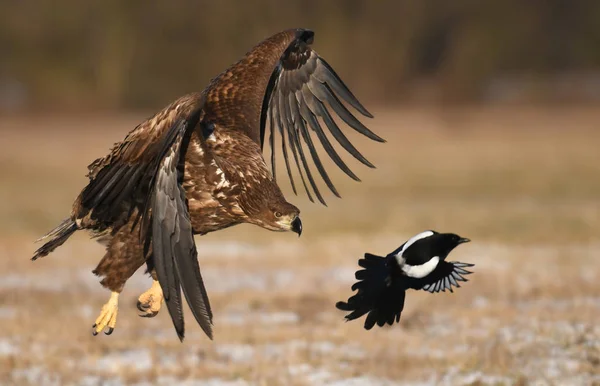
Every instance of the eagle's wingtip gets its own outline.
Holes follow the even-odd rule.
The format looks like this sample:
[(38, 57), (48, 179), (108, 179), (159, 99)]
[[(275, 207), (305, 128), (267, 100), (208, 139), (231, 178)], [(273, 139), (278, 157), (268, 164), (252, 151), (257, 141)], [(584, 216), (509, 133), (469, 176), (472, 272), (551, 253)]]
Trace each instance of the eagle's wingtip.
[(176, 329), (175, 327), (176, 333), (181, 343), (183, 343), (183, 342), (185, 338), (185, 329), (183, 328), (180, 329), (176, 327)]
[(49, 237), (49, 234), (47, 234), (39, 238), (34, 241), (34, 244), (39, 242)]
[(209, 321), (210, 324), (209, 324), (207, 329), (203, 329), (207, 336), (211, 341), (214, 340), (213, 337), (213, 332), (212, 328), (213, 324), (212, 325), (212, 320)]
[(314, 31), (304, 28), (297, 28), (296, 31), (296, 38), (305, 42), (308, 44), (312, 44), (314, 40)]

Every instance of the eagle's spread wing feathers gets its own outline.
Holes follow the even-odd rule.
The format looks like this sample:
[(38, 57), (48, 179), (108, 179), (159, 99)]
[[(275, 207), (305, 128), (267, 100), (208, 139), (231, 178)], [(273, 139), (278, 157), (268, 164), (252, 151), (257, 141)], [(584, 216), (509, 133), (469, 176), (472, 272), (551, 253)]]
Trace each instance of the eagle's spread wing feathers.
[[(384, 142), (384, 140), (364, 126), (346, 107), (340, 100), (341, 99), (364, 116), (373, 117), (359, 102), (327, 62), (308, 46), (309, 42), (299, 38), (292, 43), (283, 55), (272, 76), (272, 84), (267, 91), (268, 97), (268, 106), (272, 171), (275, 176), (275, 134), (278, 128), (282, 141), (283, 155), (290, 180), (295, 193), (296, 191), (291, 172), (286, 143), (286, 139), (308, 196), (312, 199), (306, 180), (321, 203), (325, 204), (310, 170), (304, 149), (305, 145), (319, 173), (333, 194), (340, 196), (328, 175), (317, 153), (315, 143), (311, 137), (311, 132), (316, 133), (316, 137), (335, 164), (350, 177), (358, 181), (359, 179), (344, 162), (336, 151), (326, 135), (322, 123), (342, 147), (363, 164), (374, 167), (352, 144), (340, 129), (330, 113), (330, 109), (347, 124), (360, 133), (375, 141)], [(265, 124), (261, 128), (261, 146), (264, 146)]]
[(160, 161), (161, 152), (164, 143), (173, 140), (167, 138), (173, 125), (186, 121), (191, 130), (198, 123), (198, 114), (203, 102), (203, 97), (199, 94), (189, 94), (179, 99), (151, 118), (139, 125), (127, 135), (123, 141), (116, 144), (107, 156), (96, 160), (88, 166), (90, 182), (81, 193), (73, 208), (75, 219), (80, 221), (85, 228), (102, 229), (121, 221), (125, 222), (128, 217), (122, 214), (129, 214), (145, 200), (152, 178)]
[(180, 285), (194, 316), (206, 334), (212, 339), (212, 313), (203, 281), (201, 277), (185, 193), (182, 186), (184, 158), (185, 152), (181, 150), (188, 146), (185, 142), (189, 140), (188, 130), (184, 122), (172, 128), (174, 139), (171, 144), (166, 143), (165, 154), (159, 165), (150, 194), (151, 204), (153, 256), (156, 273), (163, 292), (166, 303), (178, 335), (182, 341), (184, 334), (184, 323), (181, 302)]
[[(374, 167), (352, 144), (334, 120), (335, 115), (355, 130), (376, 141), (385, 142), (361, 123), (345, 105), (367, 117), (373, 117), (361, 104), (327, 62), (308, 46), (313, 42), (314, 32), (303, 29), (292, 29), (275, 34), (257, 45), (242, 59), (211, 81), (208, 87), (205, 108), (205, 119), (216, 124), (218, 131), (222, 128), (243, 132), (264, 149), (266, 131), (270, 129), (270, 135), (266, 141), (270, 143), (272, 171), (274, 177), (276, 169), (276, 137), (280, 137), (283, 156), (293, 191), (297, 193), (296, 186), (292, 177), (291, 163), (295, 163), (308, 196), (313, 202), (312, 191), (320, 202), (325, 203), (317, 187), (315, 179), (309, 167), (309, 157), (313, 161), (320, 176), (335, 195), (340, 196), (327, 173), (316, 149), (318, 141), (336, 165), (353, 179), (359, 180), (337, 153), (327, 135), (326, 130), (350, 154), (368, 167)], [(313, 132), (318, 140), (314, 141)]]
[(123, 142), (116, 145), (107, 157), (97, 160), (89, 166), (90, 183), (81, 194), (77, 208), (78, 218), (97, 228), (115, 223), (123, 214), (123, 205), (129, 205), (129, 214), (137, 207), (137, 215), (142, 219), (141, 236), (147, 253), (152, 241), (154, 265), (168, 309), (179, 337), (183, 340), (184, 330), (181, 295), (182, 290), (195, 318), (208, 336), (212, 338), (212, 313), (200, 272), (185, 193), (181, 185), (183, 179), (185, 155), (191, 134), (199, 123), (204, 101), (204, 94), (190, 94), (179, 99), (132, 131)]

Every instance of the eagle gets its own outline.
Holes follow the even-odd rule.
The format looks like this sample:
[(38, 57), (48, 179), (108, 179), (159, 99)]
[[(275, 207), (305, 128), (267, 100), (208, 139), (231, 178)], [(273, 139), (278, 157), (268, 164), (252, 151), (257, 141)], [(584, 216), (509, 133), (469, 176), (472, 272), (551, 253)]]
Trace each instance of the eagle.
[[(128, 279), (145, 264), (153, 280), (151, 287), (139, 297), (137, 306), (142, 316), (151, 317), (158, 313), (164, 300), (179, 339), (183, 340), (185, 331), (182, 307), (182, 292), (195, 319), (207, 336), (212, 340), (212, 311), (200, 271), (194, 237), (244, 223), (254, 224), (272, 231), (291, 231), (301, 235), (300, 210), (286, 200), (276, 181), (276, 136), (280, 137), (283, 158), (294, 194), (298, 192), (292, 175), (293, 161), (309, 199), (326, 205), (308, 163), (307, 150), (320, 176), (334, 195), (340, 196), (325, 169), (316, 149), (314, 135), (334, 163), (352, 179), (360, 181), (335, 150), (325, 130), (350, 154), (364, 165), (375, 168), (351, 143), (335, 121), (332, 112), (350, 127), (374, 141), (385, 142), (356, 118), (349, 108), (368, 118), (373, 117), (357, 99), (327, 62), (310, 48), (315, 35), (311, 30), (298, 28), (282, 31), (260, 42), (241, 59), (212, 80), (204, 90), (183, 96), (135, 128), (104, 157), (96, 160), (88, 166), (88, 182), (74, 202), (70, 216), (39, 240), (47, 240), (34, 254), (32, 260), (48, 255), (79, 230), (87, 230), (92, 238), (106, 246), (106, 253), (92, 273), (101, 278), (100, 284), (112, 292), (93, 326), (92, 334), (112, 334), (116, 325), (119, 295)], [(262, 155), (266, 140), (270, 146), (270, 169)]]

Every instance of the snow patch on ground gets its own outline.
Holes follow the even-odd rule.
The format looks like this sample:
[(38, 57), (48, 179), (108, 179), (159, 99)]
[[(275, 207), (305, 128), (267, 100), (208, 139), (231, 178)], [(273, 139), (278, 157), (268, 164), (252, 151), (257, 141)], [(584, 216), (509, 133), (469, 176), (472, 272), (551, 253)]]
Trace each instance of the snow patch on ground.
[(19, 346), (17, 345), (12, 341), (8, 339), (0, 339), (0, 357), (18, 355), (21, 351)]
[(216, 317), (219, 323), (222, 323), (232, 325), (242, 325), (256, 323), (271, 325), (290, 324), (298, 323), (299, 317), (296, 313), (283, 311), (281, 312), (253, 311), (229, 311), (220, 316)]
[(121, 369), (128, 368), (140, 372), (146, 371), (151, 369), (153, 365), (153, 361), (150, 352), (146, 349), (134, 349), (132, 350), (119, 351), (97, 358), (91, 357), (87, 359), (86, 367), (91, 370), (101, 371), (99, 372), (118, 373)]
[(15, 308), (6, 306), (0, 306), (0, 319), (11, 319), (15, 317), (17, 313), (17, 311)]
[(11, 376), (15, 384), (23, 384), (25, 381), (29, 384), (35, 384), (51, 386), (57, 386), (61, 385), (60, 379), (58, 376), (54, 375), (47, 370), (43, 367), (39, 366), (33, 366), (28, 368), (16, 369), (11, 372)]
[(255, 345), (231, 343), (216, 344), (215, 351), (225, 361), (236, 363), (252, 363), (258, 357), (269, 359), (275, 359), (280, 357), (292, 355), (297, 352), (308, 350), (314, 355), (328, 355), (337, 354), (347, 359), (363, 359), (367, 354), (357, 345), (349, 344), (337, 345), (333, 342), (325, 341), (309, 342), (297, 340), (292, 340), (284, 343), (274, 343), (259, 345)]

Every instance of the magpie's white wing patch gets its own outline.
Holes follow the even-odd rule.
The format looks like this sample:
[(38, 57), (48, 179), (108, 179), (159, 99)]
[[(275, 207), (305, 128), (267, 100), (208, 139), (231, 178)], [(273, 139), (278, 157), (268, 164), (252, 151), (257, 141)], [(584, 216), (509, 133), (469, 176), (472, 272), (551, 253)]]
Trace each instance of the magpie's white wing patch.
[(412, 237), (407, 241), (399, 248), (391, 253), (391, 254), (395, 255), (398, 261), (399, 265), (402, 265), (404, 261), (402, 256), (405, 251), (413, 244), (419, 240), (432, 236), (436, 232), (429, 230), (427, 230), (416, 235)]
[(443, 262), (438, 265), (440, 267), (431, 276), (430, 281), (421, 288), (431, 293), (441, 292), (439, 291), (445, 292), (447, 288), (451, 292), (453, 292), (453, 287), (460, 288), (459, 282), (464, 282), (468, 281), (464, 276), (473, 273), (464, 268), (474, 267), (474, 264), (455, 262)]
[(438, 256), (435, 256), (423, 264), (419, 265), (411, 265), (405, 264), (401, 265), (403, 271), (406, 275), (410, 277), (419, 279), (423, 278), (427, 276), (433, 272), (437, 266), (440, 260)]

